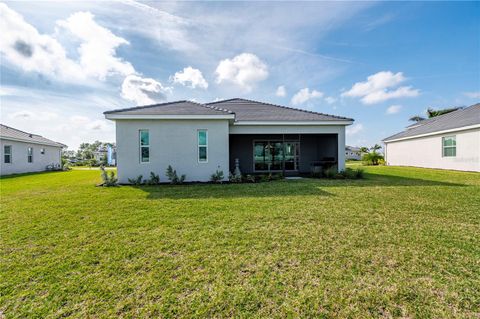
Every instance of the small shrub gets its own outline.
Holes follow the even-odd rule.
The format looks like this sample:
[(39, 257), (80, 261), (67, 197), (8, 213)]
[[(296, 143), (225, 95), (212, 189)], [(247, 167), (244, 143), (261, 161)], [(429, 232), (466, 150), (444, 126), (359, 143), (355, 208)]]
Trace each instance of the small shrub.
[(241, 183), (242, 181), (242, 177), (241, 175), (237, 175), (230, 173), (229, 176), (229, 182), (232, 183)]
[(216, 183), (221, 183), (224, 177), (224, 174), (222, 170), (216, 170), (216, 172), (210, 176), (210, 181)]
[(143, 175), (140, 175), (135, 178), (130, 179), (129, 177), (128, 182), (133, 185), (138, 186), (142, 184), (142, 181)]
[(332, 166), (324, 170), (323, 175), (327, 178), (335, 178), (338, 173), (337, 168), (336, 166)]
[(182, 184), (184, 181), (186, 177), (186, 175), (184, 174), (179, 177), (178, 176), (176, 170), (173, 169), (171, 165), (170, 164), (167, 168), (166, 173), (167, 177), (169, 180), (171, 184)]
[(118, 181), (114, 171), (107, 172), (103, 166), (101, 166), (101, 176), (103, 181), (102, 186), (107, 187), (115, 186), (119, 185), (117, 183)]
[(258, 181), (261, 182), (266, 182), (270, 181), (270, 175), (262, 175), (264, 174), (258, 176)]
[(358, 179), (363, 179), (364, 177), (364, 170), (359, 168), (353, 171), (355, 171), (355, 178)]
[(160, 184), (160, 178), (158, 174), (157, 176), (154, 172), (150, 172), (150, 177), (147, 181), (146, 183), (149, 185), (156, 185)]
[(255, 183), (256, 181), (255, 176), (251, 175), (247, 174), (249, 175), (246, 175), (244, 179), (245, 179), (246, 182)]
[(379, 165), (380, 163), (384, 163), (384, 156), (374, 151), (373, 151), (365, 154), (364, 154), (362, 158), (363, 164), (368, 165)]
[(68, 171), (72, 169), (70, 163), (66, 162), (65, 162), (62, 167), (62, 168), (64, 171)]

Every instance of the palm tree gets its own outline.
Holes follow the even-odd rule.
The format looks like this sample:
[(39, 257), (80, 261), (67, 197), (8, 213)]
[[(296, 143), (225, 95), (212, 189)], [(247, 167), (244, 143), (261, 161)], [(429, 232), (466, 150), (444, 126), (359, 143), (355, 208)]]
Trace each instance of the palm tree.
[(361, 153), (368, 153), (369, 149), (368, 147), (361, 147), (360, 150)]
[[(444, 109), (434, 110), (433, 108), (429, 107), (426, 112), (428, 117), (426, 118), (431, 118), (435, 117), (452, 112), (457, 110), (461, 108), (461, 107), (446, 108)], [(410, 117), (409, 121), (418, 122), (425, 120), (425, 118), (421, 116), (417, 115)]]
[(376, 144), (374, 146), (370, 148), (374, 153), (375, 153), (382, 148), (380, 145)]

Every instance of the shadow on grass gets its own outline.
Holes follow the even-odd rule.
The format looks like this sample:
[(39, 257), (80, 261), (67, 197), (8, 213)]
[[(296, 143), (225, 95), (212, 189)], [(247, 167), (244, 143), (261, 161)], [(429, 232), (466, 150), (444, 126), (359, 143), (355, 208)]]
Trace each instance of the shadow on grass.
[(221, 198), (276, 197), (301, 196), (309, 195), (322, 196), (336, 196), (326, 190), (330, 187), (375, 187), (379, 186), (394, 187), (404, 187), (415, 186), (419, 187), (436, 186), (468, 186), (463, 184), (421, 179), (390, 175), (370, 174), (365, 174), (365, 179), (357, 180), (340, 180), (318, 179), (307, 178), (298, 180), (287, 180), (250, 184), (252, 183), (240, 184), (197, 184), (175, 185), (164, 184), (156, 186), (124, 186), (127, 187), (132, 187), (148, 193), (148, 199), (186, 199)]

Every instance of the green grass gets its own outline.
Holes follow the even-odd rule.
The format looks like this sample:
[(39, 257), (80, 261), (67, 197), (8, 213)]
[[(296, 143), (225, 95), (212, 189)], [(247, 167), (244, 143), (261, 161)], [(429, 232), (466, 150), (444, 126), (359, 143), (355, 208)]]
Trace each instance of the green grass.
[(255, 184), (223, 185), (202, 185), (100, 188), (93, 186), (100, 181), (98, 171), (82, 170), (27, 175), (1, 179), (0, 248), (0, 312), (7, 318), (205, 317), (336, 317), (479, 318), (480, 311), (480, 174), (398, 167), (368, 167), (365, 180), (294, 180)]

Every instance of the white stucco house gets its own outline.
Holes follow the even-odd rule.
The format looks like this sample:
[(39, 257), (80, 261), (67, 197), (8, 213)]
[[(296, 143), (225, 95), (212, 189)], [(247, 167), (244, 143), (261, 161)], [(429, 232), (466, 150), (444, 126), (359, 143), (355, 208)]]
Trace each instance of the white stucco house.
[(337, 165), (339, 171), (345, 168), (345, 127), (353, 123), (352, 119), (237, 98), (204, 104), (188, 101), (181, 101), (108, 111), (104, 113), (106, 118), (115, 121), (116, 127), (117, 159), (118, 178), (120, 183), (128, 183), (128, 178), (134, 178), (140, 175), (148, 177), (151, 171), (160, 175), (161, 180), (166, 181), (165, 171), (169, 164), (180, 174), (186, 174), (186, 181), (208, 181), (215, 170), (223, 170), (226, 179), (233, 169), (237, 159), (242, 174), (281, 172), (287, 175), (297, 175), (311, 172), (312, 166), (325, 165)]
[(357, 147), (350, 146), (346, 146), (345, 149), (345, 156), (346, 160), (361, 160), (362, 158), (362, 153), (361, 148)]
[(44, 171), (48, 169), (57, 169), (61, 168), (61, 152), (65, 145), (48, 139), (36, 134), (29, 133), (4, 125), (0, 124), (1, 163), (0, 166), (0, 175), (6, 175), (33, 172)]
[(383, 140), (385, 147), (385, 157), (387, 165), (410, 166), (468, 171), (480, 171), (480, 104), (476, 104), (469, 107), (459, 109), (453, 112), (421, 121), (408, 127), (403, 131)]

